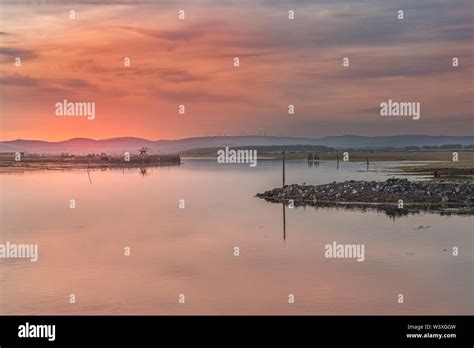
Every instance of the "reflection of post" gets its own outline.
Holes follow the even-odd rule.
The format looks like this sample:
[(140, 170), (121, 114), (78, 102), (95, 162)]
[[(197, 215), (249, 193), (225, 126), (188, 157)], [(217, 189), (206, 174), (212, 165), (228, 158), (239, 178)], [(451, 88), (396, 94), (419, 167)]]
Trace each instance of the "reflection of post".
[(283, 204), (283, 238), (285, 242), (286, 239), (286, 207), (284, 202)]
[(367, 165), (367, 172), (369, 169), (369, 159), (367, 156), (367, 163), (366, 161)]
[(90, 175), (89, 171), (90, 165), (90, 157), (88, 161), (87, 172), (90, 184), (92, 184)]
[(285, 185), (285, 152), (283, 149), (282, 154), (282, 160), (283, 158), (282, 165), (282, 172), (283, 186), (282, 186), (284, 189)]

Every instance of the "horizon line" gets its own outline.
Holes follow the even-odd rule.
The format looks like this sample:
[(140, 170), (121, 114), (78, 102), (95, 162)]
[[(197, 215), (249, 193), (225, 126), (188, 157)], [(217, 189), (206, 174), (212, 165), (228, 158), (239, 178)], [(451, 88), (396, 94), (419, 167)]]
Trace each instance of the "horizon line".
[(53, 143), (59, 143), (74, 140), (89, 140), (98, 142), (119, 139), (134, 139), (152, 142), (167, 141), (176, 141), (203, 138), (234, 138), (255, 137), (278, 138), (295, 138), (302, 139), (321, 140), (330, 137), (348, 137), (375, 138), (385, 137), (386, 138), (406, 136), (436, 137), (454, 137), (458, 138), (467, 137), (474, 137), (474, 134), (470, 135), (450, 135), (440, 134), (436, 135), (430, 134), (408, 134), (386, 135), (378, 135), (372, 136), (352, 134), (334, 135), (328, 135), (321, 137), (295, 136), (293, 135), (273, 135), (251, 134), (244, 135), (211, 135), (195, 136), (172, 139), (162, 139), (152, 140), (135, 136), (120, 136), (109, 138), (96, 139), (87, 137), (75, 137), (62, 140), (51, 140), (29, 139), (23, 139), (19, 138), (10, 140), (0, 140), (0, 143), (20, 141), (35, 141)]

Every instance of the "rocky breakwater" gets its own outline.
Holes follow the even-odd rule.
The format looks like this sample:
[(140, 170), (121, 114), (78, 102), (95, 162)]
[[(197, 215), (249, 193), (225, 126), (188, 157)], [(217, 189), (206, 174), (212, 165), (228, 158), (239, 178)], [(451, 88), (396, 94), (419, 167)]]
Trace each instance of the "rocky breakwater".
[(423, 211), (430, 211), (445, 214), (474, 214), (474, 187), (472, 183), (464, 182), (410, 181), (406, 179), (398, 179), (392, 178), (383, 182), (375, 181), (353, 181), (337, 182), (321, 185), (287, 185), (283, 188), (278, 188), (255, 195), (270, 202), (290, 204), (297, 206), (312, 206), (319, 207), (340, 206), (348, 208), (371, 209), (382, 210), (391, 215), (401, 215)]

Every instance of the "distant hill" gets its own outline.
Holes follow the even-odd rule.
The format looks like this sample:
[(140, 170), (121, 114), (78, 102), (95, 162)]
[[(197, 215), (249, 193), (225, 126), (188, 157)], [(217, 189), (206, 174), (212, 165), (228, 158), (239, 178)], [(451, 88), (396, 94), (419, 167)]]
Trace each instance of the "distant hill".
[(440, 136), (418, 135), (380, 136), (371, 137), (350, 135), (336, 136), (329, 136), (321, 138), (258, 136), (225, 136), (197, 137), (174, 140), (159, 140), (155, 141), (132, 137), (123, 137), (100, 140), (95, 140), (87, 138), (75, 138), (58, 142), (51, 142), (35, 140), (17, 140), (0, 142), (0, 152), (14, 152), (19, 151), (39, 153), (61, 153), (66, 152), (76, 154), (98, 153), (103, 152), (110, 153), (135, 152), (142, 147), (148, 147), (151, 153), (177, 153), (193, 149), (247, 146), (271, 146), (294, 145), (318, 145), (341, 149), (377, 149), (390, 147), (395, 148), (400, 148), (408, 146), (439, 146), (451, 144), (474, 145), (474, 136)]
[[(277, 153), (279, 156), (284, 149), (287, 153), (296, 152), (309, 152), (313, 153), (320, 152), (330, 152), (335, 149), (329, 147), (318, 145), (272, 145), (270, 146), (249, 146), (229, 147), (229, 149), (240, 150), (257, 150), (258, 153), (273, 154)], [(220, 150), (224, 147), (208, 147), (204, 148), (196, 148), (188, 150), (181, 152), (181, 155), (186, 156), (216, 156), (218, 150)]]

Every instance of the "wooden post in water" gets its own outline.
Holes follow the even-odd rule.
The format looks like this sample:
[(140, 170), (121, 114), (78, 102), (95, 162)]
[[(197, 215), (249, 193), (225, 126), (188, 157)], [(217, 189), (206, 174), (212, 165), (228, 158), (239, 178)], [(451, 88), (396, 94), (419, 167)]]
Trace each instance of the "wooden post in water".
[(283, 149), (282, 154), (282, 178), (283, 186), (282, 186), (284, 189), (285, 185), (285, 152)]

